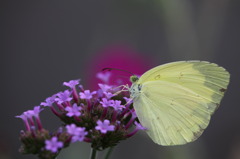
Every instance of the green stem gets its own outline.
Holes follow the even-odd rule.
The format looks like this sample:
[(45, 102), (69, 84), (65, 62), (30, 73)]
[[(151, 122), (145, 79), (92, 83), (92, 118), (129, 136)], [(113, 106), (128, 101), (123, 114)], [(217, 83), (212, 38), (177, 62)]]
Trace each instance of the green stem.
[(91, 154), (89, 159), (96, 159), (97, 154), (97, 150), (93, 148), (91, 150)]
[(110, 147), (107, 152), (104, 159), (109, 159), (110, 156), (114, 148), (115, 147)]

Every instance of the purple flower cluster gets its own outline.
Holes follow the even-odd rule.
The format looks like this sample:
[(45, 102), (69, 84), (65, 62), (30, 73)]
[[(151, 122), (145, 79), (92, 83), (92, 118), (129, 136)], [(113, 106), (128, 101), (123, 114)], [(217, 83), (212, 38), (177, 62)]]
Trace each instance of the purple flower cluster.
[[(31, 131), (31, 130), (36, 128), (36, 124), (37, 126), (37, 127), (40, 131), (42, 128), (42, 126), (41, 121), (39, 115), (39, 114), (43, 109), (39, 106), (35, 106), (33, 110), (29, 110), (22, 113), (21, 115), (15, 117), (17, 118), (21, 118), (23, 120), (27, 131)], [(35, 125), (34, 119), (35, 117), (36, 123)]]
[[(113, 86), (106, 84), (109, 81), (110, 74), (100, 73), (96, 76), (106, 83), (99, 84), (99, 89), (95, 91), (85, 90), (82, 85), (79, 85), (80, 80), (72, 80), (68, 82), (64, 82), (63, 85), (68, 87), (68, 89), (55, 94), (48, 98), (38, 106), (34, 107), (34, 110), (29, 110), (16, 117), (21, 118), (24, 122), (26, 130), (21, 133), (20, 138), (23, 144), (20, 152), (37, 154), (43, 158), (54, 158), (62, 148), (67, 147), (70, 143), (77, 142), (89, 142), (93, 148), (99, 150), (114, 146), (120, 141), (128, 138), (134, 135), (139, 130), (145, 129), (136, 121), (137, 117), (135, 111), (133, 108), (131, 99), (129, 97), (129, 92), (123, 91), (119, 91), (121, 86)], [(50, 108), (51, 110), (65, 125), (63, 130), (51, 133), (44, 129), (39, 118), (39, 114), (43, 109), (41, 106)], [(30, 139), (29, 138), (35, 142), (25, 142)], [(30, 144), (35, 143), (35, 147)], [(132, 127), (136, 127), (133, 129), (129, 129)], [(33, 127), (35, 128), (33, 132)]]

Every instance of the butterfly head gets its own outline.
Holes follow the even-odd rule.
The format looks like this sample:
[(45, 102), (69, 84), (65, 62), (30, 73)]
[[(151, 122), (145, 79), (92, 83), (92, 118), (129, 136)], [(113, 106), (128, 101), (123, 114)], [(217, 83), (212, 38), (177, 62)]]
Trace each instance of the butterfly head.
[(130, 77), (130, 81), (133, 83), (136, 83), (139, 79), (139, 77), (135, 75), (133, 75)]

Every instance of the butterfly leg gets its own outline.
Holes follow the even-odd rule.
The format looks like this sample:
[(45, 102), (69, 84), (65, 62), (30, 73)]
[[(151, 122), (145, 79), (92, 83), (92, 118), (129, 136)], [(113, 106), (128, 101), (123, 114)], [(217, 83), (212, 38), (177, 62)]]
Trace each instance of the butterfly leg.
[(117, 95), (121, 93), (122, 92), (130, 91), (129, 90), (129, 86), (127, 85), (121, 85), (119, 86), (114, 88), (114, 89), (122, 87), (122, 89), (121, 90), (114, 93), (114, 95)]

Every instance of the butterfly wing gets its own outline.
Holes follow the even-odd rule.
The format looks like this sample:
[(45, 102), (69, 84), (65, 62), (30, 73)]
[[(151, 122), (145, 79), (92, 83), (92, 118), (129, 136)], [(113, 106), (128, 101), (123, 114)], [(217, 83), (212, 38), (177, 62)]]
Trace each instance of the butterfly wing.
[(208, 107), (212, 115), (218, 107), (223, 96), (226, 90), (229, 83), (230, 76), (228, 72), (224, 68), (220, 67), (216, 64), (203, 61), (180, 61), (178, 62), (174, 62), (158, 66), (148, 71), (141, 76), (138, 82), (140, 84), (151, 81), (166, 81), (178, 84), (196, 93), (203, 98), (211, 101)]
[(148, 129), (147, 132), (153, 141), (161, 145), (179, 145), (194, 141), (196, 139), (200, 136), (209, 123), (211, 116), (218, 106), (221, 100), (229, 82), (229, 73), (219, 66), (207, 62), (191, 61), (187, 61), (185, 62), (177, 62), (159, 66), (148, 71), (141, 76), (137, 84), (143, 85), (142, 86), (140, 93), (134, 97), (134, 107), (142, 125)]

